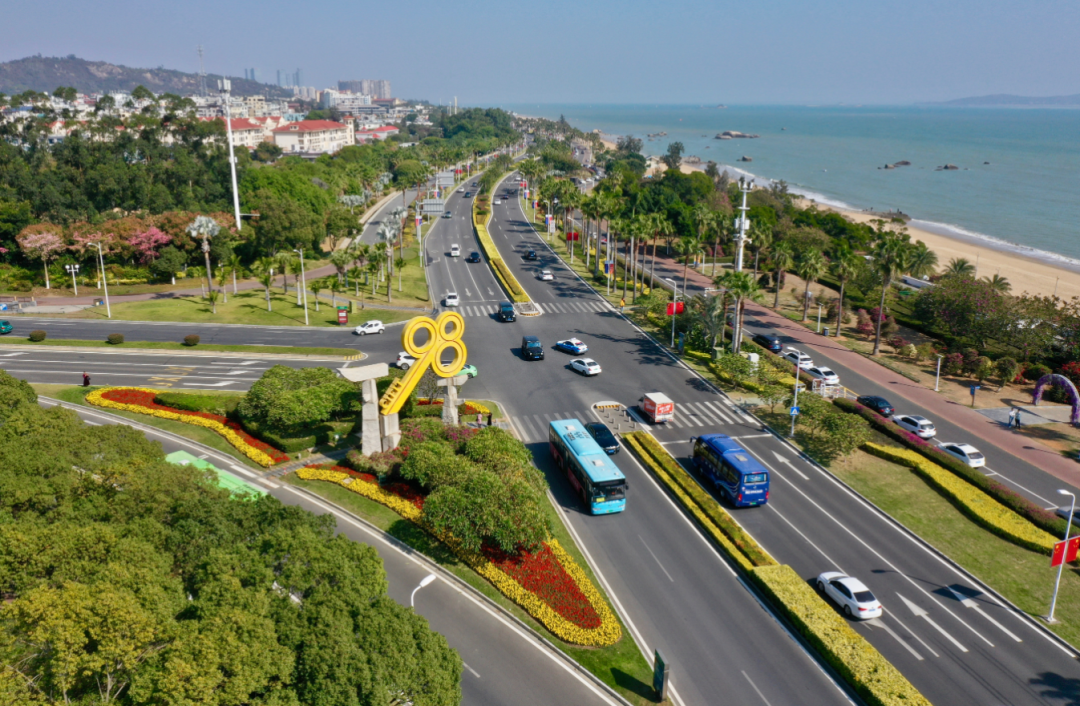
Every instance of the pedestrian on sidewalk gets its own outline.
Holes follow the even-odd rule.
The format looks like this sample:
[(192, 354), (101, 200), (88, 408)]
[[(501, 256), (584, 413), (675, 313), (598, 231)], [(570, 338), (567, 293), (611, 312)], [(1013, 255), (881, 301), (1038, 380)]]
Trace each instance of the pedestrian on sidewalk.
[(1018, 414), (1017, 410), (1014, 406), (1010, 411), (1008, 417), (1009, 420), (1008, 424), (1008, 428), (1012, 429), (1016, 423)]
[(488, 413), (487, 418), (487, 426), (491, 427), (492, 423), (492, 413)]
[(90, 376), (84, 371), (82, 374), (82, 381), (83, 379), (82, 386), (85, 387), (90, 387)]
[(1021, 430), (1021, 423), (1022, 409), (1017, 408), (1016, 413), (1017, 411), (1015, 422), (1015, 426), (1017, 430)]

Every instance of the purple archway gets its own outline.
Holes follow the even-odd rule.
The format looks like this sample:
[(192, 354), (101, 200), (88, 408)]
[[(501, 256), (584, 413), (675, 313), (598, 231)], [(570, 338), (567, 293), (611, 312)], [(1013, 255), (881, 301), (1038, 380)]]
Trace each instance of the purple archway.
[(1066, 390), (1072, 409), (1070, 420), (1074, 426), (1080, 425), (1080, 394), (1072, 381), (1068, 378), (1064, 376), (1056, 374), (1048, 374), (1039, 379), (1036, 385), (1033, 402), (1036, 406), (1041, 399), (1044, 389), (1048, 385), (1059, 385)]

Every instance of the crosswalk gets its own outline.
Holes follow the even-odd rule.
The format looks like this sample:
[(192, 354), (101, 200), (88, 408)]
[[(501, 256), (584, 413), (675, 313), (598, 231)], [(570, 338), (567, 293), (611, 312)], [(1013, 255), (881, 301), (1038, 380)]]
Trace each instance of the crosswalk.
[[(742, 423), (740, 413), (718, 402), (675, 402), (675, 419), (667, 424), (680, 429), (698, 429), (704, 431), (710, 428), (735, 425)], [(508, 418), (524, 443), (534, 443), (546, 441), (548, 425), (551, 421), (576, 418), (586, 423), (600, 419), (589, 410), (574, 410), (565, 412), (512, 416)], [(615, 427), (620, 422), (613, 423), (607, 422), (613, 431), (631, 431), (630, 423), (624, 419), (621, 430)]]
[[(545, 314), (566, 314), (593, 313), (610, 311), (611, 307), (605, 302), (593, 300), (574, 300), (563, 302), (538, 302), (534, 304)], [(498, 306), (494, 304), (473, 304), (456, 307), (457, 311), (464, 317), (489, 317), (498, 312)]]

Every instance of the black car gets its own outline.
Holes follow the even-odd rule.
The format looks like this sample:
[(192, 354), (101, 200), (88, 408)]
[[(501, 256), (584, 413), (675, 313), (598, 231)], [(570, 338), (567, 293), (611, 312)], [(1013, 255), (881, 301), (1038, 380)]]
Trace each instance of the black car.
[(525, 256), (525, 260), (533, 261), (538, 260), (538, 256), (535, 250), (529, 250)]
[(473, 251), (466, 259), (467, 262), (474, 263), (478, 263), (482, 260), (479, 252)]
[(774, 353), (780, 353), (783, 349), (783, 345), (779, 338), (770, 334), (757, 334), (752, 337), (753, 342), (761, 346)]
[(521, 355), (524, 360), (544, 360), (544, 352), (542, 344), (539, 338), (535, 336), (524, 336), (522, 340), (521, 349)]
[(869, 408), (886, 417), (893, 415), (895, 411), (894, 407), (884, 398), (877, 396), (863, 396), (856, 399), (858, 403)]
[(513, 304), (509, 302), (502, 302), (499, 307), (498, 317), (500, 321), (507, 322), (512, 322), (516, 320), (516, 311)]
[(608, 427), (604, 424), (599, 422), (585, 424), (585, 428), (603, 450), (610, 455), (618, 453), (621, 448), (620, 444)]

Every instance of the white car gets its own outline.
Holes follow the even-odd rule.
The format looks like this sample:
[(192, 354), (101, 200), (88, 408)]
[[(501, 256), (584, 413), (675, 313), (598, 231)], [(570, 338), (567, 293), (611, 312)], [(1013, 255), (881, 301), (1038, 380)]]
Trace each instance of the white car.
[(458, 194), (459, 193), (464, 193), (464, 187), (457, 189)]
[(381, 321), (375, 320), (371, 320), (357, 326), (354, 330), (354, 334), (360, 335), (375, 334), (382, 334), (385, 330), (385, 326)]
[(783, 357), (789, 361), (797, 364), (800, 369), (807, 370), (815, 366), (812, 360), (808, 355), (797, 349), (790, 347), (784, 349)]
[(822, 366), (815, 366), (807, 369), (807, 373), (814, 377), (822, 380), (829, 385), (839, 385), (840, 383), (839, 378), (830, 368)]
[(840, 606), (848, 617), (864, 620), (880, 617), (883, 613), (883, 607), (866, 585), (859, 580), (839, 572), (824, 572), (818, 576), (816, 584), (819, 590)]
[(451, 292), (446, 295), (444, 301), (444, 306), (451, 307), (455, 307), (460, 305), (459, 294)]
[(924, 417), (917, 415), (895, 415), (891, 418), (898, 426), (905, 430), (915, 434), (924, 439), (928, 439), (936, 436), (936, 428), (934, 424)]
[(412, 365), (416, 363), (416, 358), (404, 352), (399, 352), (395, 365), (402, 370), (407, 371)]
[(501, 204), (501, 200), (497, 198), (493, 200), (494, 205), (499, 205)]
[(452, 244), (450, 250), (450, 257), (459, 257), (461, 253), (460, 246), (457, 244)]
[(600, 374), (601, 368), (599, 364), (594, 360), (590, 358), (573, 359), (570, 363), (570, 368), (586, 376), (594, 376)]
[(971, 445), (962, 443), (945, 443), (940, 446), (941, 450), (954, 457), (973, 468), (985, 466), (986, 462), (984, 455)]
[(542, 270), (540, 274), (540, 279), (543, 281), (553, 281), (554, 279), (553, 273), (549, 270)]

